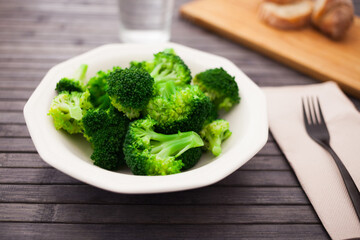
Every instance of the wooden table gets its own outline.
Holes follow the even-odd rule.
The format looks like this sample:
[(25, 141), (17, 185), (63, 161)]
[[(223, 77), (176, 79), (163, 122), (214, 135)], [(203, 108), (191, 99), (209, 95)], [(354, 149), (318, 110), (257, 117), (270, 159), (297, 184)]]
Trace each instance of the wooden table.
[[(242, 238), (251, 239), (271, 238), (278, 239), (325, 239), (329, 238), (283, 155), (271, 136), (263, 149), (247, 164), (222, 181), (211, 186), (195, 190), (166, 194), (144, 195), (128, 195), (116, 194), (98, 189), (80, 182), (65, 175), (43, 162), (37, 153), (25, 125), (22, 110), (26, 101), (49, 68), (62, 61), (103, 44), (117, 42), (117, 12), (115, 0), (14, 0), (8, 1), (0, 0), (0, 239), (143, 239), (238, 239)], [(178, 12), (179, 6), (187, 1), (176, 1), (172, 35), (172, 41), (205, 51), (223, 56), (231, 60), (260, 86), (272, 86), (316, 83), (316, 81), (228, 40), (195, 26), (179, 17)], [(360, 14), (360, 2), (357, 0), (356, 11)], [(359, 110), (360, 101), (352, 99)]]

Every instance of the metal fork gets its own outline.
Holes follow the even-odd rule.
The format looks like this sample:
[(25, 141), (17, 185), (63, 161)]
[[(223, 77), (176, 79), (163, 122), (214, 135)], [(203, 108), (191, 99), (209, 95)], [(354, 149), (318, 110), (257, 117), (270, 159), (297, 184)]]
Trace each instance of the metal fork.
[[(306, 100), (302, 99), (303, 114), (306, 130), (309, 136), (316, 142), (329, 152), (335, 161), (336, 164), (342, 177), (358, 217), (360, 220), (360, 193), (355, 184), (349, 173), (338, 156), (330, 146), (330, 136), (322, 112), (318, 98), (316, 97), (317, 104), (315, 104), (313, 98), (307, 98), (307, 104), (304, 104)], [(306, 105), (308, 111), (306, 111)]]

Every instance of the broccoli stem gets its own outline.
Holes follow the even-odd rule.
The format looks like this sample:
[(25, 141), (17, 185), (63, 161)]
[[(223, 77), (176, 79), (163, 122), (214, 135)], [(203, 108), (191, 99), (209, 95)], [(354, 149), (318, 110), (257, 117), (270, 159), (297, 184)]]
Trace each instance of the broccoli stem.
[(158, 91), (159, 95), (166, 98), (170, 98), (170, 96), (176, 92), (176, 88), (175, 83), (174, 81), (166, 81), (168, 82), (163, 82), (155, 84)]
[(150, 74), (154, 79), (156, 83), (159, 83), (168, 81), (173, 80), (173, 81), (177, 80), (177, 77), (175, 72), (165, 68), (166, 69), (162, 70), (163, 68), (163, 64), (157, 64), (153, 70), (152, 70)]
[(231, 132), (227, 130), (220, 135), (215, 136), (211, 134), (209, 134), (208, 139), (209, 144), (210, 148), (210, 149), (215, 156), (219, 156), (221, 154), (222, 150), (221, 146), (222, 142), (231, 136)]
[(199, 135), (194, 132), (180, 132), (177, 134), (165, 135), (167, 134), (162, 134), (151, 131), (152, 132), (148, 132), (151, 142), (152, 146), (151, 153), (156, 154), (161, 158), (166, 158), (170, 156), (177, 157), (186, 151), (191, 148), (203, 146), (203, 142)]
[(76, 70), (76, 71), (74, 75), (74, 79), (77, 80), (79, 80), (81, 84), (84, 84), (84, 82), (88, 66), (89, 65), (83, 64)]
[(157, 64), (153, 70), (152, 70), (150, 74), (151, 76), (151, 77), (155, 78), (158, 74), (159, 76), (162, 66), (162, 64), (158, 64), (158, 66)]
[(219, 137), (211, 137), (207, 140), (209, 140), (209, 143), (211, 151), (215, 156), (219, 156), (220, 155), (222, 151), (221, 147), (222, 139)]

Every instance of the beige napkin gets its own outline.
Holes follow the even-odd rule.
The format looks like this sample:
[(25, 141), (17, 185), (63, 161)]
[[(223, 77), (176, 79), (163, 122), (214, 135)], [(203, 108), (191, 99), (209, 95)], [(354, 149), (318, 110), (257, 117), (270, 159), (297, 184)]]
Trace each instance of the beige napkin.
[(315, 210), (328, 233), (334, 239), (343, 239), (360, 237), (360, 223), (336, 165), (330, 154), (322, 148), (307, 135), (303, 121), (301, 102), (301, 98), (305, 96), (318, 96), (331, 138), (330, 144), (343, 162), (360, 190), (360, 114), (351, 102), (341, 91), (335, 83), (328, 82), (326, 83), (302, 86), (272, 87), (263, 88), (268, 102), (268, 113), (270, 129), (275, 139), (284, 153)]

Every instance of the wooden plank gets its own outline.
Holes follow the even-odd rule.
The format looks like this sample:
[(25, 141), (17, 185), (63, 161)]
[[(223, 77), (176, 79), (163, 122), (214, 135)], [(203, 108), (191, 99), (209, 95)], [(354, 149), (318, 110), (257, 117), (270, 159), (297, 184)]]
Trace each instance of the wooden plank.
[[(51, 50), (52, 48), (46, 51), (40, 51), (35, 55), (31, 52), (30, 48), (28, 51), (25, 47), (29, 47), (29, 45), (20, 45), (14, 44), (8, 43), (10, 44), (3, 44), (6, 48), (11, 51), (12, 49), (21, 48), (17, 50), (19, 51), (14, 50), (12, 54), (5, 50), (6, 49), (1, 50), (2, 53), (0, 57), (3, 61), (11, 62), (18, 61), (31, 61), (29, 60), (43, 62), (45, 61), (50, 62), (55, 64), (62, 61), (91, 49), (91, 46), (84, 47), (87, 49), (83, 51), (73, 51), (73, 53), (66, 53), (66, 46), (64, 46), (65, 50), (65, 54), (55, 50)], [(35, 45), (30, 46), (36, 51), (42, 48), (41, 46)], [(75, 45), (69, 45), (74, 46)]]
[[(0, 88), (0, 100), (7, 99), (25, 100), (26, 100), (30, 97), (33, 92), (33, 90), (11, 90), (13, 91), (5, 90), (1, 90)], [(0, 73), (0, 79), (2, 76), (1, 75)], [(23, 73), (26, 74), (26, 72)], [(45, 74), (40, 74), (43, 75)], [(13, 74), (12, 76), (14, 76)], [(15, 75), (16, 77), (16, 74)]]
[[(265, 186), (274, 187), (296, 187), (300, 185), (292, 171), (272, 171), (268, 170), (264, 171), (255, 171), (245, 170), (247, 171), (238, 170), (220, 182), (216, 183), (217, 186), (250, 186), (267, 187)], [(53, 168), (8, 168), (2, 167), (0, 170), (0, 183), (7, 184), (82, 184), (82, 183)], [(21, 178), (17, 177), (21, 175)]]
[(218, 223), (227, 224), (253, 224), (260, 223), (264, 224), (273, 223), (279, 223), (283, 224), (290, 223), (319, 223), (319, 220), (310, 205), (278, 206), (240, 205), (192, 206), (186, 206), (180, 205), (176, 206), (162, 205), (111, 205), (69, 204), (34, 204), (12, 203), (0, 203), (0, 221), (11, 222), (27, 222), (90, 223), (123, 223), (130, 224), (134, 223), (139, 224), (214, 224)]
[(68, 176), (53, 168), (43, 168), (39, 169), (35, 168), (8, 168), (2, 167), (0, 170), (0, 183), (22, 184), (82, 184), (82, 183)]
[(38, 71), (39, 70), (28, 69), (24, 71), (17, 71), (9, 70), (5, 69), (7, 70), (2, 70), (0, 73), (0, 78), (5, 79), (3, 78), (8, 78), (10, 79), (14, 77), (19, 77), (36, 79), (37, 77), (40, 81), (43, 78), (46, 72), (46, 70)]
[[(49, 2), (43, 3), (39, 2), (36, 4), (31, 4), (30, 2), (27, 4), (19, 4), (13, 3), (1, 4), (0, 14), (8, 13), (8, 11), (17, 11), (19, 14), (24, 13), (33, 12), (42, 13), (42, 12), (50, 14), (69, 15), (77, 15), (83, 17), (86, 15), (100, 14), (103, 15), (117, 15), (117, 11), (116, 7), (109, 5), (105, 4), (93, 3), (89, 5), (85, 5), (80, 3), (72, 3), (70, 8), (68, 3), (63, 3), (55, 1), (53, 2)], [(98, 10), (101, 9), (101, 11)]]
[(50, 167), (48, 164), (43, 161), (37, 153), (0, 153), (0, 167), (27, 167), (31, 168), (34, 167), (38, 168), (43, 167)]
[(31, 139), (29, 138), (0, 138), (0, 152), (36, 152), (36, 150)]
[(26, 125), (0, 125), (0, 137), (30, 137), (29, 133), (27, 129)]
[(228, 186), (226, 185), (233, 186), (286, 186), (290, 187), (295, 186), (299, 186), (298, 181), (292, 171), (269, 171), (271, 170), (263, 171), (246, 171), (238, 170), (221, 181), (216, 184), (222, 186)]
[(259, 155), (282, 155), (282, 154), (278, 146), (275, 142), (267, 142), (263, 148), (256, 154)]
[[(119, 41), (117, 36), (115, 33), (113, 36), (105, 37), (101, 38), (101, 39), (90, 36), (85, 36), (79, 35), (66, 38), (34, 38), (27, 38), (24, 40), (15, 37), (3, 36), (0, 40), (1, 45), (13, 44), (12, 45), (26, 46), (32, 45), (38, 47), (48, 45), (52, 46), (65, 45), (81, 46), (85, 46), (89, 48), (94, 48), (102, 45)], [(206, 50), (205, 48), (212, 48), (212, 49), (217, 47), (221, 48), (218, 41), (213, 42), (209, 42), (209, 44), (205, 46), (203, 45), (203, 41), (207, 41), (209, 40), (204, 39), (201, 41), (196, 41), (194, 42), (192, 38), (184, 37), (180, 36), (172, 41), (181, 42), (181, 44), (191, 47), (199, 49)], [(226, 48), (226, 46), (222, 46)]]
[[(360, 18), (355, 18), (354, 24), (347, 34), (346, 38), (341, 43), (330, 40), (319, 33), (310, 28), (299, 31), (290, 32), (277, 30), (267, 26), (258, 20), (257, 11), (258, 1), (212, 0), (213, 1), (199, 0), (184, 5), (181, 9), (181, 14), (185, 17), (202, 26), (212, 30), (222, 35), (273, 58), (287, 65), (323, 81), (331, 80), (339, 83), (342, 88), (349, 93), (360, 98), (360, 82), (358, 78), (360, 74), (360, 32), (358, 29), (360, 25)], [(328, 51), (322, 51), (325, 47)]]
[(15, 61), (17, 62), (12, 61), (8, 61), (5, 59), (1, 59), (0, 57), (0, 70), (3, 71), (8, 70), (6, 71), (12, 70), (16, 70), (20, 69), (26, 72), (30, 70), (35, 71), (42, 73), (45, 73), (52, 67), (59, 62), (57, 61), (53, 63), (50, 61), (43, 61), (39, 62), (35, 61), (36, 60), (30, 62), (28, 61)]
[(257, 155), (239, 169), (241, 170), (290, 170), (290, 168), (289, 164), (283, 156), (271, 156)]
[[(24, 101), (0, 101), (0, 111), (22, 111), (26, 102)], [(13, 91), (12, 89), (11, 91)]]
[[(76, 3), (83, 4), (84, 6), (95, 3), (98, 3), (98, 0), (71, 0), (71, 2), (70, 2), (67, 0), (58, 0), (55, 2), (60, 3), (68, 3), (66, 4)], [(30, 3), (34, 4), (35, 3), (51, 3), (54, 1), (52, 0), (33, 0), (28, 2), (28, 4)], [(27, 3), (22, 0), (12, 0), (10, 3), (12, 3), (17, 5)], [(104, 4), (111, 4), (113, 7), (115, 3), (114, 0), (102, 0), (101, 2)], [(7, 5), (9, 2), (3, 0), (1, 0), (0, 3)]]
[(237, 205), (252, 204), (261, 205), (265, 204), (284, 205), (305, 205), (310, 204), (301, 187), (230, 187), (212, 186), (189, 191), (161, 194), (135, 195), (117, 194), (106, 191), (87, 185), (14, 185), (0, 184), (0, 202), (7, 203), (44, 203), (103, 204), (150, 205), (215, 205), (219, 204), (226, 205)]
[[(70, 10), (72, 8), (68, 8), (68, 10), (60, 12), (55, 10), (49, 11), (25, 11), (21, 10), (21, 6), (14, 9), (6, 10), (0, 9), (0, 16), (4, 18), (17, 18), (21, 19), (26, 18), (37, 17), (42, 16), (43, 22), (49, 17), (67, 18), (71, 17), (72, 20), (77, 18), (82, 19), (94, 19), (99, 18), (99, 21), (106, 21), (110, 22), (113, 21), (117, 21), (116, 8), (112, 7), (113, 12), (105, 14), (101, 12), (95, 12), (90, 9), (89, 8), (89, 12), (86, 12), (86, 7), (78, 11), (78, 9), (74, 11)], [(15, 17), (13, 13), (19, 13), (19, 15)]]
[(283, 224), (279, 225), (273, 224), (253, 224), (249, 225), (233, 224), (192, 225), (185, 224), (179, 225), (159, 225), (155, 224), (145, 225), (117, 224), (79, 224), (37, 223), (0, 223), (0, 231), (6, 240), (14, 240), (23, 239), (25, 235), (28, 239), (46, 240), (50, 239), (55, 240), (74, 239), (75, 235), (77, 240), (102, 239), (146, 239), (150, 240), (169, 239), (186, 239), (190, 240), (207, 239), (211, 240), (226, 239), (254, 239), (261, 240), (266, 239), (289, 240), (301, 240), (305, 239), (324, 240), (329, 238), (324, 228), (319, 224)]
[[(25, 122), (25, 120), (22, 112), (0, 112), (0, 124), (24, 124)], [(1, 145), (0, 148), (1, 150)]]
[(25, 81), (20, 79), (17, 81), (12, 81), (1, 79), (0, 80), (0, 88), (3, 89), (35, 89), (39, 83), (40, 82), (39, 80), (35, 81)]

